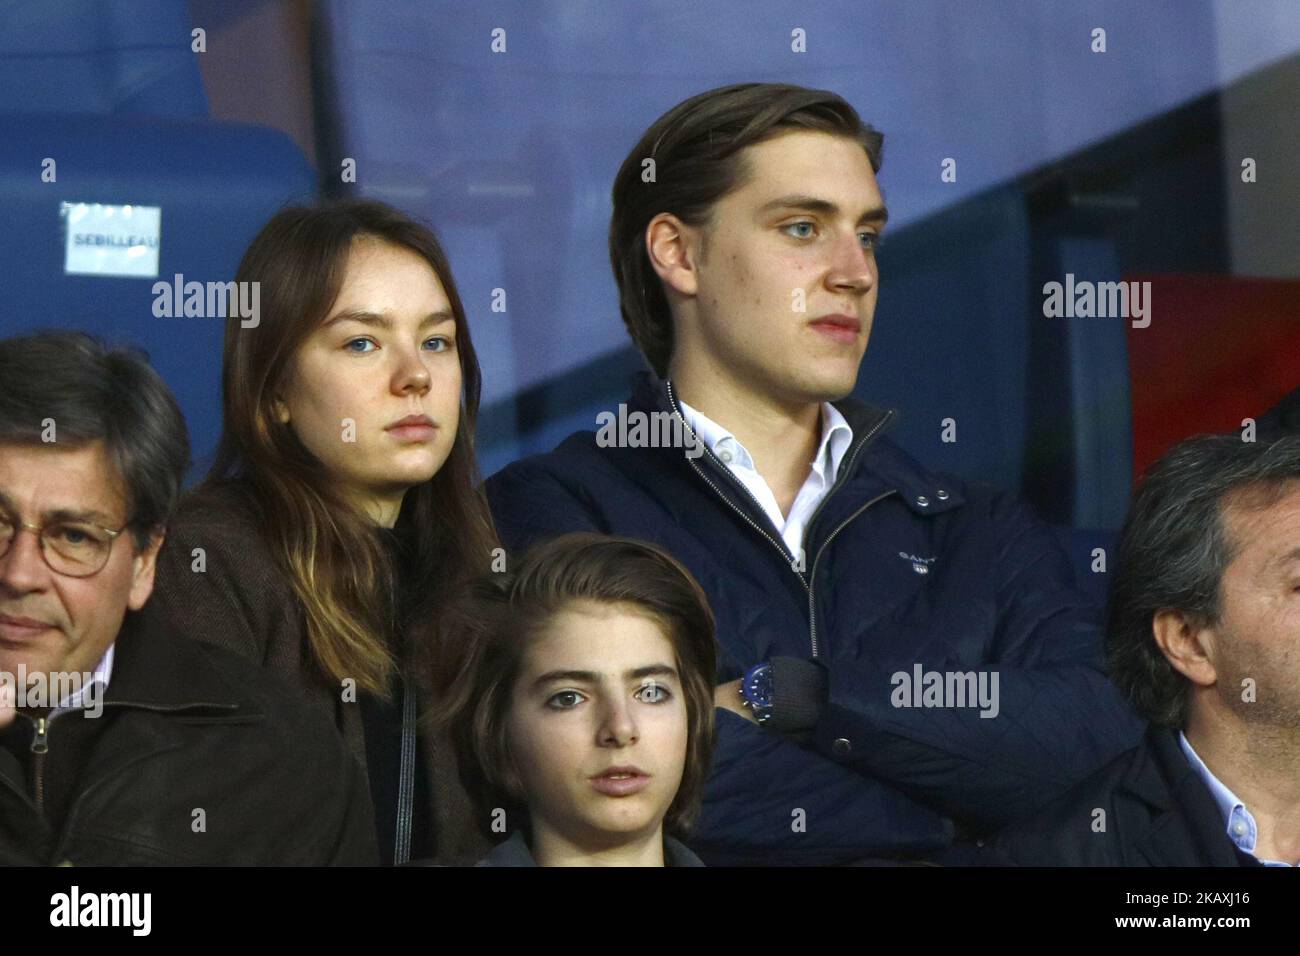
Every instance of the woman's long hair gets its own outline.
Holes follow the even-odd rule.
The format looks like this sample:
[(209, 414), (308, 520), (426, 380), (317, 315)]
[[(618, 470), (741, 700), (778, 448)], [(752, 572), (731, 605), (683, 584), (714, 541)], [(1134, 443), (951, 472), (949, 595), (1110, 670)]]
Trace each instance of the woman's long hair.
[(489, 567), (497, 540), (475, 462), (473, 439), (482, 381), (463, 306), (445, 254), (432, 231), (390, 206), (373, 200), (345, 200), (283, 209), (262, 228), (241, 260), (235, 280), (260, 283), (260, 323), (245, 329), (234, 315), (227, 322), (223, 358), (223, 428), (215, 460), (204, 484), (239, 490), (258, 516), (264, 538), (302, 605), (313, 658), (323, 677), (336, 682), (352, 678), (358, 688), (387, 697), (400, 658), (420, 648), (398, 648), (394, 616), (396, 571), (371, 521), (343, 498), (320, 462), (273, 413), (272, 400), (300, 345), (326, 318), (340, 291), (354, 238), (373, 237), (414, 252), (428, 262), (440, 280), (454, 315), (463, 386), (459, 422), (450, 455), (434, 477), (407, 490), (397, 523), (413, 563), (401, 576), (418, 584), (410, 621), (432, 622), (437, 609), (459, 581)]

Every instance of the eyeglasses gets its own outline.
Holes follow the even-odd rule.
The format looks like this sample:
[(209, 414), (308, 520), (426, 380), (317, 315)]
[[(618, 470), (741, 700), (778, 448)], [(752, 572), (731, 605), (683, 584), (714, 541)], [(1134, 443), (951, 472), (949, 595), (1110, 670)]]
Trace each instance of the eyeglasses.
[(0, 513), (0, 559), (5, 556), (21, 531), (30, 530), (38, 535), (43, 559), (52, 571), (71, 577), (89, 577), (101, 571), (106, 564), (115, 540), (127, 526), (114, 530), (87, 521), (59, 520), (40, 526), (14, 520), (11, 516)]

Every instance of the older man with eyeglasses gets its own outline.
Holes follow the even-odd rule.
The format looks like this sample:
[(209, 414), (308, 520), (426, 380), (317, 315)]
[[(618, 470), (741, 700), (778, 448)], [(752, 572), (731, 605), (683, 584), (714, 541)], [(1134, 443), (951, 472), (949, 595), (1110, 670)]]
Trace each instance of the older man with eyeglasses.
[(48, 333), (0, 342), (0, 863), (151, 864), (376, 864), (373, 822), (365, 781), (330, 726), (311, 713), (292, 689), (228, 653), (164, 632), (139, 614), (153, 588), (154, 564), (188, 464), (188, 439), (180, 411), (165, 384), (139, 355), (105, 347), (80, 333)]

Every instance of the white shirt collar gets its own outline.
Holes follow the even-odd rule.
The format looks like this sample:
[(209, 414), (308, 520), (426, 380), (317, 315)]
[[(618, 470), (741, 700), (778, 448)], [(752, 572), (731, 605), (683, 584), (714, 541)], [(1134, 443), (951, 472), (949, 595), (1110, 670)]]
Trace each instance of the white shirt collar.
[[(844, 456), (852, 440), (852, 430), (843, 415), (829, 401), (821, 404), (822, 433), (817, 451), (811, 463), (813, 470), (827, 487), (834, 482)], [(679, 398), (678, 401), (687, 424), (715, 455), (729, 465), (756, 470), (751, 455), (729, 430)]]
[(845, 454), (852, 441), (852, 430), (843, 415), (830, 402), (823, 402), (822, 407), (823, 434), (817, 455), (812, 464), (813, 468), (821, 473), (828, 455), (830, 465), (829, 474), (822, 474), (828, 484), (834, 482)]
[(91, 680), (83, 685), (62, 701), (51, 711), (50, 718), (66, 711), (79, 710), (85, 706), (85, 698), (87, 693), (92, 685), (98, 685), (96, 700), (101, 703), (111, 677), (115, 648), (115, 643), (110, 645), (92, 673)]

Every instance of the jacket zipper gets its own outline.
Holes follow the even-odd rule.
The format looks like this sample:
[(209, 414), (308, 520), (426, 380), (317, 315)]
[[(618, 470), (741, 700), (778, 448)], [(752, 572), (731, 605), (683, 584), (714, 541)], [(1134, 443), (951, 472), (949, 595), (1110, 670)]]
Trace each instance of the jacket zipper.
[[(781, 552), (787, 566), (794, 572), (808, 594), (811, 650), (813, 659), (818, 658), (814, 595), (816, 564), (825, 548), (841, 530), (870, 506), (894, 493), (898, 489), (890, 489), (864, 504), (838, 526), (819, 547), (806, 579), (794, 566), (794, 559), (786, 547), (775, 539), (723, 493), (692, 458), (688, 460), (698, 475), (739, 515), (773, 544)], [(892, 410), (887, 412), (856, 446), (841, 466), (835, 483), (814, 511), (805, 528), (811, 528), (815, 520), (832, 496), (847, 479), (858, 454), (894, 416)], [(673, 395), (671, 382), (664, 382), (674, 414), (697, 440), (706, 453), (725, 471), (726, 466), (716, 458), (685, 421)], [(747, 488), (740, 486), (760, 511), (764, 510)]]
[(816, 553), (809, 575), (811, 584), (808, 590), (809, 614), (812, 657), (817, 660), (818, 656), (814, 593), (816, 564), (825, 548), (841, 530), (870, 506), (895, 493), (897, 489), (890, 489), (867, 502), (842, 522), (826, 539)]
[[(819, 655), (816, 628), (816, 618), (814, 593), (816, 567), (822, 553), (830, 542), (850, 522), (872, 505), (896, 492), (896, 489), (889, 489), (863, 505), (847, 518), (829, 535), (816, 552), (809, 573), (810, 585), (808, 591), (811, 657), (818, 660)], [(895, 415), (890, 409), (869, 432), (862, 442), (855, 447), (847, 461), (842, 464), (836, 482), (814, 511), (806, 527), (811, 529), (820, 512), (843, 481), (847, 481), (848, 476), (851, 472), (853, 463), (861, 449), (870, 443), (874, 436), (888, 424)]]
[(37, 810), (44, 816), (44, 782), (45, 758), (49, 748), (48, 743), (48, 718), (43, 717), (36, 719), (36, 727), (30, 749), (33, 756), (34, 801)]
[[(724, 494), (717, 486), (700, 468), (694, 459), (688, 459), (693, 469), (731, 508), (778, 549), (787, 565), (798, 578), (807, 591), (808, 585), (802, 574), (794, 568), (794, 558), (785, 546), (770, 534)], [(681, 414), (672, 391), (671, 383), (665, 383), (674, 414), (688, 432), (699, 441), (701, 447), (718, 465), (720, 469), (727, 471), (726, 467), (688, 425)], [(748, 489), (741, 484), (740, 488), (755, 505), (760, 512), (764, 511), (762, 506)]]
[[(875, 435), (881, 431), (894, 417), (894, 410), (888, 410), (885, 414), (867, 434), (852, 450), (848, 457), (841, 465), (835, 482), (809, 518), (806, 528), (811, 530), (816, 519), (832, 496), (847, 479), (852, 470), (852, 466), (859, 452), (871, 442)], [(897, 489), (890, 489), (891, 493)]]

